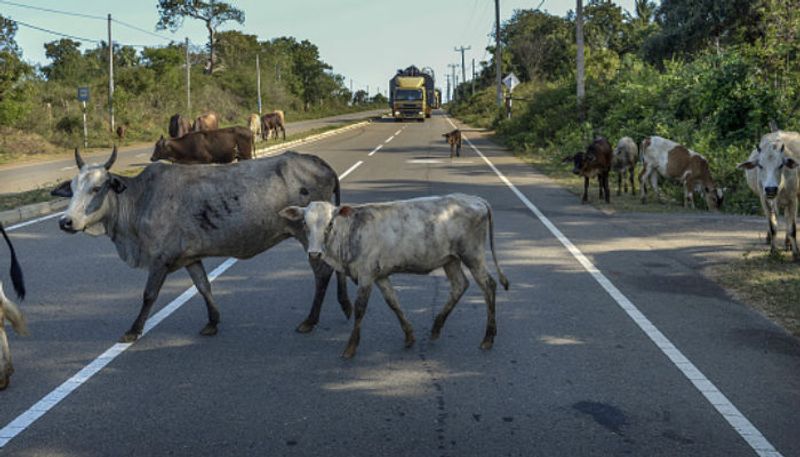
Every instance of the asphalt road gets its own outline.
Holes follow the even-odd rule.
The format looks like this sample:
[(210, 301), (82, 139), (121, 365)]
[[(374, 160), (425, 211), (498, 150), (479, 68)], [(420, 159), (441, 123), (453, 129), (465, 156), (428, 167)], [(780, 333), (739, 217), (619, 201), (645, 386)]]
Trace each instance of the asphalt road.
[[(635, 224), (580, 204), (577, 198), (482, 138), (473, 143), (496, 168), (497, 173), (466, 143), (460, 159), (450, 160), (441, 134), (453, 127), (439, 114), (425, 123), (378, 122), (302, 148), (327, 160), (343, 176), (343, 199), (348, 202), (382, 201), (458, 191), (480, 195), (493, 204), (498, 260), (512, 284), (509, 291), (498, 290), (498, 334), (492, 351), (479, 350), (487, 312), (474, 280), (435, 342), (427, 338), (434, 317), (445, 301), (449, 286), (441, 270), (429, 276), (394, 276), (402, 307), (415, 329), (417, 345), (407, 350), (395, 317), (375, 290), (365, 317), (358, 354), (351, 361), (340, 358), (353, 323), (344, 318), (330, 289), (319, 325), (310, 335), (293, 332), (310, 307), (313, 279), (299, 243), (289, 240), (250, 260), (226, 263), (212, 286), (222, 313), (220, 332), (215, 338), (197, 335), (206, 318), (201, 297), (193, 296), (131, 347), (114, 344), (137, 314), (146, 273), (125, 267), (108, 239), (60, 233), (54, 218), (10, 232), (24, 266), (30, 295), (23, 305), (33, 335), (10, 338), (17, 371), (8, 390), (0, 394), (0, 455), (26, 456), (229, 455), (294, 456), (705, 456), (800, 455), (800, 342), (699, 275), (685, 248), (672, 248), (682, 232), (634, 217)], [(168, 279), (156, 307), (172, 304), (192, 283), (181, 271)], [(206, 261), (208, 272), (220, 266), (224, 259)]]
[[(76, 173), (75, 161), (71, 154), (58, 159), (0, 166), (0, 194), (21, 192), (34, 189), (44, 185), (50, 185), (72, 177)], [(286, 134), (291, 135), (315, 129), (380, 115), (388, 110), (373, 110), (364, 112), (353, 113), (317, 119), (293, 122), (287, 122)], [(153, 146), (158, 138), (154, 138), (153, 143), (145, 146), (133, 146), (120, 149), (116, 167), (127, 167), (148, 164), (153, 151)], [(98, 162), (106, 160), (111, 150), (93, 153), (83, 153), (84, 159), (90, 162)], [(273, 139), (268, 141), (256, 143), (256, 148), (263, 148), (275, 143)]]

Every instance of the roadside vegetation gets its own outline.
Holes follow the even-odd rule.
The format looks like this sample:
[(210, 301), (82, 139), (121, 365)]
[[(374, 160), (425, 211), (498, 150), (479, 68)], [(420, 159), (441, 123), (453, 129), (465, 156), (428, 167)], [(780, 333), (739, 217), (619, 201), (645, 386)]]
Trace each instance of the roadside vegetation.
[[(344, 77), (333, 72), (331, 67), (321, 59), (317, 46), (309, 41), (286, 37), (263, 40), (236, 30), (220, 32), (211, 29), (207, 46), (189, 45), (189, 56), (191, 75), (191, 112), (186, 111), (185, 58), (185, 43), (171, 43), (165, 46), (138, 48), (114, 45), (114, 67), (115, 77), (114, 108), (116, 124), (128, 127), (123, 144), (154, 141), (166, 132), (170, 116), (179, 113), (192, 118), (211, 109), (222, 115), (222, 125), (246, 125), (247, 115), (258, 111), (255, 62), (258, 55), (260, 60), (263, 111), (284, 110), (288, 122), (385, 107), (387, 102), (384, 96), (367, 97), (365, 93), (352, 94), (345, 84)], [(91, 95), (87, 104), (89, 147), (109, 147), (119, 139), (111, 132), (108, 112), (108, 43), (102, 43), (92, 48), (71, 39), (60, 39), (44, 44), (49, 64), (35, 67), (25, 63), (23, 53), (14, 40), (18, 24), (0, 14), (0, 163), (7, 163), (30, 155), (66, 152), (83, 143), (82, 108), (76, 98), (79, 85), (88, 87)], [(245, 13), (222, 2), (186, 2), (163, 0), (158, 3), (164, 28), (178, 29), (184, 17), (193, 20), (192, 12), (177, 6), (198, 5), (214, 8), (219, 20), (243, 23)], [(208, 48), (214, 49), (213, 58), (209, 58)]]
[[(495, 106), (495, 61), (484, 62), (473, 95), (471, 83), (460, 85), (448, 111), (468, 124), (492, 130), (496, 140), (512, 149), (517, 155), (577, 193), (582, 192), (582, 179), (570, 174), (572, 166), (560, 163), (564, 157), (583, 150), (595, 134), (606, 136), (613, 145), (623, 136), (631, 136), (638, 144), (645, 136), (658, 135), (681, 142), (708, 158), (714, 178), (726, 191), (723, 212), (760, 215), (761, 206), (735, 165), (745, 160), (773, 120), (784, 130), (800, 130), (800, 11), (793, 0), (733, 0), (702, 2), (689, 0), (635, 1), (635, 10), (629, 13), (608, 0), (588, 0), (584, 9), (586, 96), (581, 111), (576, 98), (576, 45), (574, 13), (561, 18), (538, 10), (518, 10), (501, 28), (503, 76), (513, 71), (522, 82), (514, 91), (512, 120), (506, 119), (505, 111)], [(788, 253), (769, 255), (765, 245), (764, 253), (748, 252), (739, 260), (715, 269), (710, 274), (742, 300), (753, 304), (800, 337), (800, 269)], [(646, 206), (630, 195), (616, 197), (616, 175), (612, 172), (610, 183), (612, 192), (611, 205), (596, 203), (602, 210), (682, 211), (682, 190), (677, 184), (665, 184), (666, 203), (658, 204), (652, 196)], [(596, 183), (593, 179), (590, 199), (597, 202)], [(706, 208), (701, 198), (696, 198), (697, 208)]]

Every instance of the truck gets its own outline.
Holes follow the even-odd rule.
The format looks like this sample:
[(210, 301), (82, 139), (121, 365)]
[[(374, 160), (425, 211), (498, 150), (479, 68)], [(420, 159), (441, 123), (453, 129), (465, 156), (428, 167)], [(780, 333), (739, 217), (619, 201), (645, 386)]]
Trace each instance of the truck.
[(431, 74), (420, 70), (413, 65), (405, 69), (399, 69), (394, 77), (390, 79), (389, 96), (389, 102), (392, 114), (396, 121), (401, 121), (405, 119), (416, 119), (421, 122), (430, 117), (432, 109), (436, 108), (436, 96), (434, 86), (434, 79)]

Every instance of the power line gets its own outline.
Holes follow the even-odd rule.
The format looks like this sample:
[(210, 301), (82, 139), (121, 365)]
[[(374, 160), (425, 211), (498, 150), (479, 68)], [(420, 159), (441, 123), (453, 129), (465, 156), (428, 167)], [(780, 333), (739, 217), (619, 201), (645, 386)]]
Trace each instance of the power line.
[(102, 20), (106, 20), (106, 18), (101, 16), (96, 16), (87, 14), (70, 12), (66, 11), (52, 9), (22, 4), (5, 0), (0, 0), (0, 3), (6, 4), (18, 7), (36, 10), (53, 13), (85, 18)]
[(152, 36), (160, 38), (169, 41), (174, 41), (174, 39), (152, 32), (124, 22), (117, 19), (112, 18), (112, 21), (123, 26), (148, 34)]
[(64, 37), (72, 39), (79, 41), (91, 42), (97, 44), (101, 44), (102, 40), (98, 40), (76, 36), (55, 31), (41, 27), (36, 26), (20, 21), (11, 19), (16, 23), (23, 26), (55, 35)]

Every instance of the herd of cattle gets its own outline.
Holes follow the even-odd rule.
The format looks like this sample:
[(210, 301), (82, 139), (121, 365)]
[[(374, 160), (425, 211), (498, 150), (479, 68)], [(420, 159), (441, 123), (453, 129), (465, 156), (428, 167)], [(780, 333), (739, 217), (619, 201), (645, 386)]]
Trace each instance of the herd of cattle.
[[(639, 148), (631, 137), (622, 137), (614, 149), (606, 138), (598, 136), (587, 146), (586, 150), (564, 158), (563, 163), (573, 163), (573, 173), (584, 178), (583, 204), (587, 202), (590, 178), (597, 176), (599, 187), (599, 197), (609, 203), (610, 197), (608, 178), (612, 169), (618, 173), (617, 195), (621, 194), (624, 180), (626, 193), (630, 182), (631, 194), (635, 194), (634, 175), (636, 164), (641, 163), (642, 170), (639, 175), (641, 202), (647, 203), (647, 183), (660, 199), (659, 176), (675, 180), (683, 184), (684, 194), (683, 205), (694, 207), (694, 192), (702, 193), (709, 209), (719, 209), (723, 204), (724, 190), (716, 185), (712, 177), (707, 159), (700, 154), (676, 142), (657, 136), (646, 137)], [(792, 252), (794, 260), (800, 260), (800, 251), (797, 244), (797, 215), (800, 186), (798, 182), (798, 165), (800, 161), (800, 133), (776, 130), (763, 136), (747, 160), (737, 165), (744, 173), (749, 187), (760, 199), (764, 213), (768, 220), (767, 241), (774, 253), (780, 249), (777, 239), (777, 213), (782, 209), (784, 213), (786, 228), (784, 247)]]

